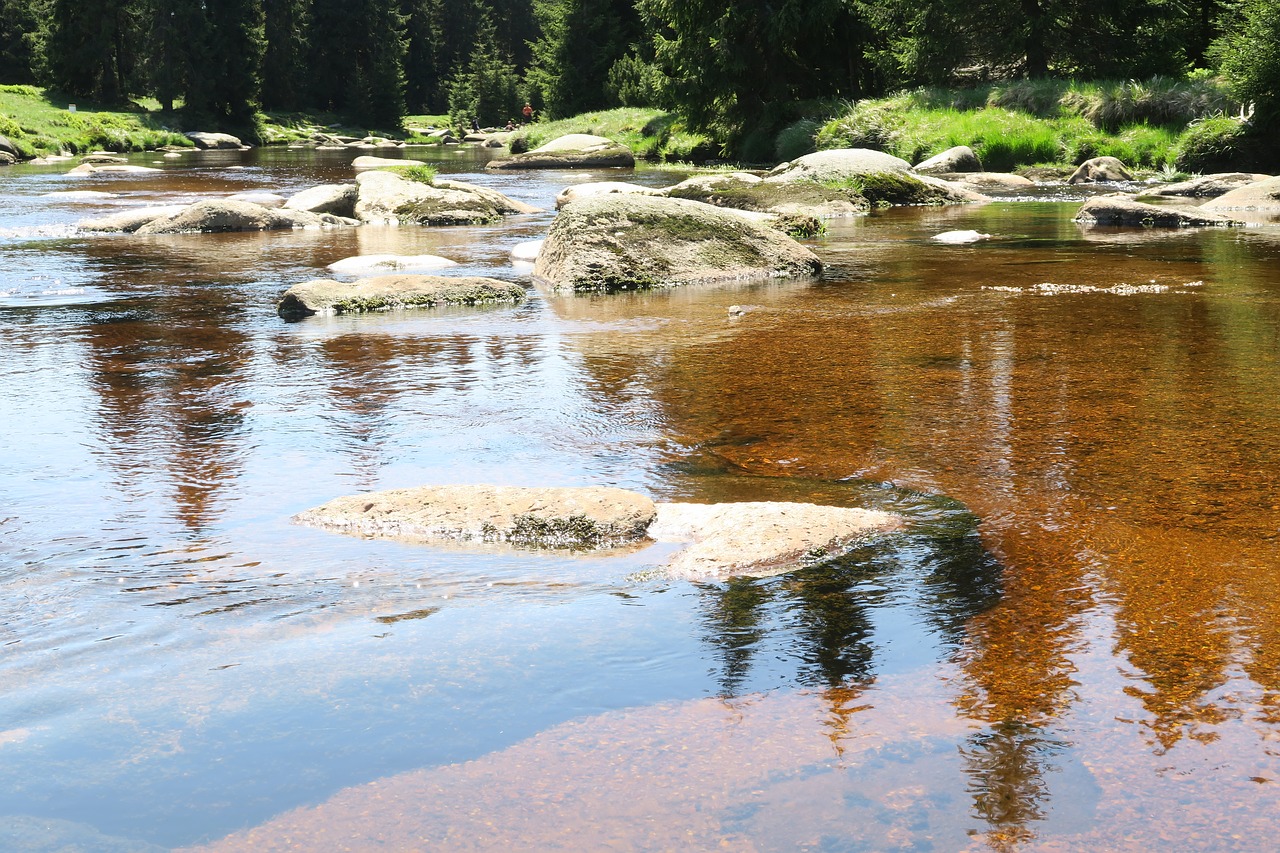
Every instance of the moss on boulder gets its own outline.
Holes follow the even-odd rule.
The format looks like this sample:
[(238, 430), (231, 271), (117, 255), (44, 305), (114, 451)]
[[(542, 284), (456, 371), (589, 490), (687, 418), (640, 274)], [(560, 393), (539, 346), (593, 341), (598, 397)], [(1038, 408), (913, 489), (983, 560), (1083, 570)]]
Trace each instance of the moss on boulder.
[(567, 205), (556, 218), (535, 263), (534, 276), (555, 292), (608, 292), (671, 287), (690, 283), (761, 277), (813, 276), (821, 272), (821, 263), (811, 251), (768, 225), (745, 215), (692, 201), (631, 195), (603, 195)]

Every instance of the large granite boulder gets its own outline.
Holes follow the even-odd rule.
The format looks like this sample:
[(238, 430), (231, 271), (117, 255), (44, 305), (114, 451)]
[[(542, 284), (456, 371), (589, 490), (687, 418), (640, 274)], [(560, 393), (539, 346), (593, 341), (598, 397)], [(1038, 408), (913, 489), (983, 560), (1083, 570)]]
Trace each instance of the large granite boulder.
[(869, 205), (867, 201), (856, 189), (849, 186), (828, 186), (816, 181), (763, 181), (757, 174), (734, 172), (693, 176), (661, 192), (668, 197), (696, 201), (733, 209), (783, 215), (802, 214), (825, 218), (849, 216), (867, 212)]
[(69, 170), (66, 174), (70, 176), (129, 174), (140, 174), (161, 172), (158, 168), (137, 165), (119, 164), (111, 164), (99, 166), (89, 163), (84, 163)]
[(1103, 196), (1091, 199), (1082, 206), (1073, 220), (1082, 224), (1172, 228), (1198, 226), (1226, 226), (1242, 224), (1223, 215), (1193, 207), (1154, 205), (1139, 202), (1129, 196)]
[(915, 166), (915, 172), (926, 174), (937, 174), (971, 172), (980, 172), (984, 171), (981, 161), (975, 152), (968, 146), (957, 146), (946, 150), (923, 161)]
[(276, 306), (278, 314), (287, 319), (296, 319), (317, 314), (337, 314), (415, 308), (431, 308), (449, 305), (479, 305), (521, 302), (526, 298), (525, 290), (517, 284), (479, 277), (448, 277), (406, 274), (394, 274), (362, 279), (349, 283), (323, 279), (306, 282), (289, 288)]
[(633, 195), (603, 195), (566, 205), (555, 219), (535, 263), (534, 276), (554, 292), (604, 292), (670, 287), (690, 283), (761, 277), (813, 276), (821, 272), (821, 263), (811, 251), (770, 226), (738, 213), (691, 201)]
[(94, 165), (118, 165), (127, 164), (127, 158), (107, 152), (99, 151), (92, 152), (81, 157), (81, 163), (88, 163)]
[(1133, 177), (1125, 165), (1118, 158), (1107, 156), (1091, 158), (1079, 165), (1068, 179), (1068, 184), (1107, 182), (1123, 182), (1132, 181)]
[(0, 151), (0, 165), (8, 166), (16, 164), (17, 158), (12, 154), (6, 151)]
[(294, 516), (294, 522), (355, 535), (428, 540), (452, 540), (505, 543), (526, 547), (587, 549), (618, 546), (643, 540), (656, 511), (653, 502), (644, 495), (612, 487), (562, 488), (530, 488), (506, 486), (476, 485), (468, 486), (429, 486), (342, 497)]
[(1232, 191), (1266, 179), (1268, 176), (1250, 173), (1219, 173), (1204, 175), (1158, 187), (1149, 191), (1149, 195), (1172, 197), (1208, 198), (1217, 198)]
[(774, 181), (800, 181), (835, 182), (868, 175), (880, 175), (888, 173), (910, 173), (913, 169), (908, 162), (887, 153), (870, 149), (853, 148), (820, 151), (777, 165), (764, 179)]
[(157, 218), (137, 229), (136, 234), (220, 233), (229, 232), (262, 231), (329, 226), (347, 226), (357, 224), (353, 221), (327, 214), (315, 214), (299, 211), (267, 208), (256, 204), (226, 200), (209, 200), (196, 203), (171, 216)]
[(603, 137), (584, 134), (570, 134), (550, 141), (538, 148), (503, 159), (494, 160), (485, 165), (487, 169), (567, 169), (586, 168), (635, 167), (635, 158), (630, 149), (623, 145)]
[(500, 220), (505, 215), (538, 212), (538, 208), (519, 202), (493, 190), (455, 181), (437, 180), (430, 184), (406, 179), (390, 171), (369, 171), (357, 175), (357, 198), (354, 211), (356, 218), (363, 222), (381, 224), (468, 225), (484, 224)]
[(15, 144), (5, 136), (0, 135), (0, 151), (9, 154), (16, 160), (21, 158), (21, 153)]
[(695, 580), (718, 579), (733, 576), (767, 577), (837, 559), (874, 535), (897, 530), (903, 523), (898, 516), (875, 510), (777, 502), (747, 502), (722, 504), (658, 503), (656, 517), (647, 534), (657, 541), (691, 543), (671, 557), (666, 566), (669, 574)]
[(81, 231), (104, 233), (132, 233), (153, 221), (174, 216), (187, 209), (187, 205), (171, 205), (140, 208), (100, 217), (83, 219), (78, 222), (76, 227)]
[(327, 213), (344, 217), (355, 218), (355, 206), (357, 198), (357, 184), (330, 184), (313, 187), (299, 192), (289, 198), (284, 205), (285, 209), (305, 211), (315, 213)]
[(779, 165), (764, 177), (764, 182), (784, 184), (815, 183), (829, 189), (852, 191), (873, 206), (924, 205), (967, 203), (987, 200), (982, 195), (929, 175), (916, 175), (906, 161), (883, 152), (866, 149), (836, 149), (813, 153)]
[(1230, 191), (1204, 204), (1201, 209), (1212, 211), (1254, 211), (1272, 216), (1280, 214), (1280, 177), (1273, 177), (1265, 180), (1254, 182)]
[(237, 150), (246, 147), (239, 138), (225, 133), (199, 132), (189, 132), (184, 135), (193, 141), (196, 147), (202, 150)]

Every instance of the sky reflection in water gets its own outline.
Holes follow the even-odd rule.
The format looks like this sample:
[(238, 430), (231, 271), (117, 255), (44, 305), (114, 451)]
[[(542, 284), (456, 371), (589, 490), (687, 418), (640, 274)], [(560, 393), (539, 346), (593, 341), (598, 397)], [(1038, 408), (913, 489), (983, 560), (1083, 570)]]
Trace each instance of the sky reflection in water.
[[(522, 308), (280, 322), (271, 309), (277, 293), (346, 255), (393, 252), (452, 256), (460, 272), (513, 277), (508, 249), (545, 231), (549, 212), (490, 227), (136, 238), (66, 236), (66, 225), (91, 209), (253, 188), (288, 191), (348, 176), (344, 160), (265, 151), (234, 172), (197, 162), (109, 187), (118, 197), (76, 204), (38, 196), (71, 183), (50, 171), (0, 177), (11, 204), (0, 221), (3, 400), (10, 449), (0, 461), (0, 645), (0, 840), (9, 849), (135, 850), (211, 842), (216, 849), (373, 848), (603, 847), (761, 850), (1182, 845), (1245, 850), (1276, 826), (1280, 708), (1277, 590), (1277, 240), (1266, 230), (1143, 233), (1078, 228), (1070, 204), (1026, 202), (888, 213), (835, 225), (817, 248), (831, 264), (824, 279), (573, 300), (533, 298)], [(692, 585), (652, 577), (658, 549), (610, 559), (424, 548), (347, 538), (290, 526), (289, 515), (343, 493), (435, 482), (620, 485), (679, 500), (787, 499), (896, 508), (917, 522), (909, 532), (829, 566), (768, 580)], [(480, 176), (475, 160), (453, 152), (445, 166), (544, 206), (574, 175)], [(1042, 285), (1162, 284), (1165, 293), (1037, 295)], [(978, 247), (936, 246), (928, 235), (971, 227), (997, 236)], [(51, 304), (30, 295), (52, 280), (84, 291)], [(639, 180), (662, 185), (679, 177), (648, 171)]]

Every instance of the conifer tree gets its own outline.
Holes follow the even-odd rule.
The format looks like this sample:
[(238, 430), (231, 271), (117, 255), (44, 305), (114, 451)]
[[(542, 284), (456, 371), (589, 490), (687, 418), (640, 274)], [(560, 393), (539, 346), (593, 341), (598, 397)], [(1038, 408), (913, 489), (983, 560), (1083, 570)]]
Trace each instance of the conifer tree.
[(308, 16), (308, 3), (304, 0), (263, 0), (264, 30), (265, 44), (262, 69), (262, 104), (265, 109), (292, 110), (303, 106), (306, 97)]

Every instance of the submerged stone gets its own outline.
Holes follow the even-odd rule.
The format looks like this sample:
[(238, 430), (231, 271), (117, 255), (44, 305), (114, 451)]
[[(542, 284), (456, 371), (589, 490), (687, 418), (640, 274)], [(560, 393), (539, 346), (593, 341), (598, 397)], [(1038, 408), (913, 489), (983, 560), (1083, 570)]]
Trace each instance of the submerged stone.
[(1088, 200), (1076, 214), (1074, 221), (1084, 224), (1172, 228), (1198, 226), (1229, 226), (1242, 224), (1226, 216), (1200, 208), (1190, 207), (1154, 205), (1143, 203), (1126, 196), (1103, 196)]
[(669, 574), (689, 579), (717, 579), (735, 576), (765, 577), (836, 559), (874, 535), (900, 529), (902, 518), (884, 511), (784, 502), (743, 502), (719, 504), (669, 503), (657, 504), (657, 517), (647, 533), (657, 541), (691, 543), (666, 563)]

